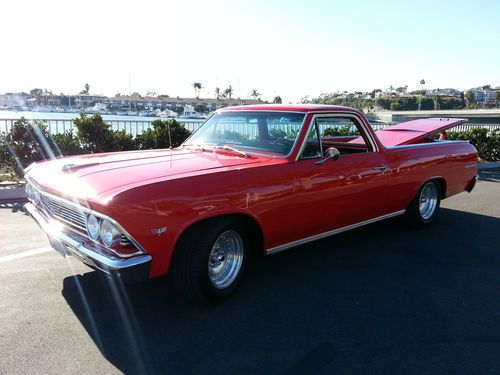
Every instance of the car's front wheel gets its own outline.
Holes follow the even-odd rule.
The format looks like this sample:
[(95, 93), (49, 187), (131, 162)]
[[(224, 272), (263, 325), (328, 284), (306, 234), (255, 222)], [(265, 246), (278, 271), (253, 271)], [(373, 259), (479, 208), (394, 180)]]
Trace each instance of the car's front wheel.
[(410, 222), (410, 223), (420, 227), (424, 227), (430, 225), (434, 220), (437, 215), (440, 205), (440, 199), (441, 193), (439, 184), (435, 181), (429, 181), (423, 185), (414, 199), (406, 210), (406, 215)]
[(197, 302), (216, 302), (225, 299), (235, 291), (240, 281), (249, 257), (249, 247), (248, 234), (244, 226), (234, 220), (224, 218), (201, 224), (190, 230), (183, 236), (175, 253), (172, 269), (176, 289), (189, 300)]

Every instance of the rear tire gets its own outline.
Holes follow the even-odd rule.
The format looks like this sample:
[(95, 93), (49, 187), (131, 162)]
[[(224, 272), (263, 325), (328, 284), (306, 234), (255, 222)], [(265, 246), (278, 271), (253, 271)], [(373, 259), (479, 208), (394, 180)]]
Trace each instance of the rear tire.
[(247, 265), (250, 251), (249, 246), (248, 233), (245, 227), (236, 220), (228, 218), (222, 218), (202, 223), (188, 230), (181, 239), (175, 253), (172, 266), (173, 279), (177, 290), (185, 299), (196, 303), (219, 302), (228, 298), (237, 288)]
[(418, 227), (426, 227), (432, 224), (438, 213), (440, 206), (441, 189), (439, 184), (435, 181), (429, 181), (423, 185), (414, 199), (408, 207), (405, 214), (408, 221), (411, 225)]

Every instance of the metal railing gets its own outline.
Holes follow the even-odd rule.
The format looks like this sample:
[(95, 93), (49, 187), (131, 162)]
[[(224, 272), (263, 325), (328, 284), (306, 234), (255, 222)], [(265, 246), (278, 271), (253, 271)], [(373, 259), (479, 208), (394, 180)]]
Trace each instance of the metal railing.
[[(123, 119), (117, 120), (111, 119), (104, 122), (110, 124), (113, 130), (123, 130), (135, 137), (151, 127), (151, 123), (157, 118), (153, 118), (146, 120)], [(71, 130), (76, 130), (72, 119), (55, 119), (47, 118), (43, 119), (29, 120), (32, 121), (39, 121), (43, 123), (47, 126), (48, 132), (52, 135), (64, 133)], [(465, 123), (454, 127), (449, 131), (465, 131), (476, 128), (486, 128), (490, 130), (500, 129), (500, 122), (496, 124)], [(201, 119), (175, 119), (191, 132), (197, 130), (205, 120)], [(0, 119), (0, 133), (8, 133), (15, 122), (20, 119)], [(394, 123), (381, 123), (377, 122), (372, 124), (373, 130), (378, 130), (396, 124)]]
[[(122, 120), (103, 120), (111, 126), (113, 130), (123, 130), (127, 133), (135, 137), (151, 127), (151, 123), (158, 118), (151, 118), (151, 120), (130, 120), (126, 119)], [(73, 119), (53, 119), (48, 118), (44, 119), (30, 119), (31, 123), (40, 122), (47, 126), (48, 133), (52, 135), (64, 133), (70, 131), (76, 131), (73, 121)], [(198, 129), (205, 120), (201, 119), (176, 119), (177, 122), (181, 123), (184, 127), (192, 132)], [(0, 133), (8, 133), (14, 124), (14, 123), (20, 119), (0, 119)]]

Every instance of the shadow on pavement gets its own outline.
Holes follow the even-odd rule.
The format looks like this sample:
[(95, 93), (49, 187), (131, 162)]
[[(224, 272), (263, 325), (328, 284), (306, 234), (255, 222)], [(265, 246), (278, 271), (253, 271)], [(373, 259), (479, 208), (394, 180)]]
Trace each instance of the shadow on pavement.
[(125, 373), (257, 373), (261, 374), (364, 373), (488, 373), (500, 370), (498, 354), (500, 350), (500, 253), (500, 219), (443, 208), (436, 224), (426, 230), (410, 230), (397, 219), (375, 224), (304, 246), (261, 260), (249, 273), (243, 285), (234, 297), (221, 305), (198, 307), (186, 305), (176, 296), (168, 277), (125, 288), (94, 272), (65, 278), (62, 294), (106, 359)]
[(25, 200), (21, 200), (18, 202), (0, 202), (0, 209), (7, 209), (11, 210), (12, 213), (20, 213), (29, 216), (28, 212), (24, 209), (24, 204), (28, 202)]
[(481, 181), (496, 182), (500, 182), (500, 169), (486, 169), (488, 170), (483, 170), (479, 172), (479, 178)]

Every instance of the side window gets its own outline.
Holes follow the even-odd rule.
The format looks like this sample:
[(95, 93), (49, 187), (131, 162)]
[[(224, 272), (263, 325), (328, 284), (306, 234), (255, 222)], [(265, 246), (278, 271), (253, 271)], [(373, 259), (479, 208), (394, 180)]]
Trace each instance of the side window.
[(331, 141), (350, 143), (358, 145), (362, 145), (366, 147), (366, 143), (357, 124), (352, 118), (346, 117), (319, 117), (317, 121), (321, 136), (322, 137), (328, 137)]
[(301, 159), (317, 158), (322, 156), (322, 147), (318, 131), (318, 126), (316, 122), (310, 129), (306, 140), (305, 141), (305, 145), (301, 155)]

